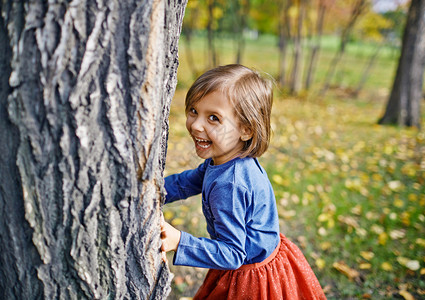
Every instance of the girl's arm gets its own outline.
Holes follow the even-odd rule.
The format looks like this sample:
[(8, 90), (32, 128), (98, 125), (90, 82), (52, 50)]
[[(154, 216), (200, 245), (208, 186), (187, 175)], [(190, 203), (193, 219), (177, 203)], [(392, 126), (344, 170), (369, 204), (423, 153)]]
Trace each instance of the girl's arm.
[(191, 196), (201, 193), (202, 189), (203, 180), (206, 168), (210, 160), (206, 160), (203, 164), (199, 165), (198, 168), (192, 170), (188, 170), (181, 173), (168, 176), (165, 179), (165, 188), (167, 192), (165, 203), (175, 202), (176, 200), (185, 199)]
[(208, 224), (212, 239), (204, 238), (197, 238), (185, 232), (181, 232), (179, 239), (177, 250), (174, 257), (174, 264), (215, 269), (220, 269), (227, 270), (239, 268), (244, 262), (246, 257), (245, 244), (246, 239), (245, 218), (246, 207), (245, 200), (247, 196), (246, 190), (242, 188), (238, 188), (229, 183), (216, 188), (211, 194), (210, 199), (211, 204), (204, 213), (211, 214), (211, 218), (215, 222), (212, 224)]

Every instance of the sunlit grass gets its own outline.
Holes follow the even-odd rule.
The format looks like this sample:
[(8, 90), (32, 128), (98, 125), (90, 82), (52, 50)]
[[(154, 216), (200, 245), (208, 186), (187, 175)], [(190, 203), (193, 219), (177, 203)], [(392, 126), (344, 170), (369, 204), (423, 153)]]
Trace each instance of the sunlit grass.
[[(425, 291), (425, 131), (375, 125), (382, 113), (396, 61), (385, 56), (379, 59), (365, 91), (358, 99), (351, 99), (342, 89), (331, 89), (327, 96), (319, 100), (311, 96), (300, 99), (284, 97), (276, 91), (272, 120), (273, 134), (270, 150), (259, 160), (267, 171), (274, 188), (283, 232), (302, 249), (330, 299), (387, 299), (413, 296), (417, 299), (424, 298)], [(166, 173), (169, 174), (196, 167), (201, 161), (195, 154), (192, 143), (185, 130), (184, 99), (186, 90), (192, 79), (182, 52), (179, 73), (181, 83), (171, 107), (169, 145), (167, 157)], [(206, 236), (205, 224), (200, 207), (199, 196), (187, 201), (165, 206), (165, 215), (174, 225), (197, 236)], [(202, 280), (205, 270), (181, 267), (171, 267), (176, 274), (171, 297), (192, 296)], [(257, 54), (262, 45), (247, 45), (254, 47), (255, 51), (247, 47), (246, 63), (273, 75), (276, 70), (277, 49), (271, 48), (272, 40), (268, 38), (263, 46), (268, 51), (266, 55)], [(357, 57), (353, 55), (347, 58), (347, 68), (352, 67), (352, 83), (362, 69), (354, 66)], [(202, 52), (197, 49), (199, 66), (204, 65)], [(228, 56), (233, 53), (230, 46), (225, 50)], [(202, 41), (197, 41), (197, 48), (202, 46)], [(228, 57), (226, 63), (233, 62)]]

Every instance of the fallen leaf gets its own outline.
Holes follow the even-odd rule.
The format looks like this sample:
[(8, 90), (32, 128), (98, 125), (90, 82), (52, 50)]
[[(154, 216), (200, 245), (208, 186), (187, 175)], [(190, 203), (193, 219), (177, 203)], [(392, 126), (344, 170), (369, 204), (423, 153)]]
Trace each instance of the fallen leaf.
[(320, 245), (321, 249), (325, 251), (331, 248), (332, 247), (332, 243), (328, 242), (322, 242)]
[(401, 290), (400, 292), (399, 290), (399, 294), (406, 300), (413, 300), (415, 299), (409, 292), (405, 290)]
[(343, 262), (334, 262), (333, 265), (334, 268), (345, 275), (351, 280), (358, 278), (360, 275), (360, 273), (356, 270), (351, 268)]
[(425, 239), (421, 238), (417, 238), (416, 240), (416, 244), (417, 244), (425, 248)]
[(177, 226), (182, 225), (185, 223), (185, 220), (181, 218), (176, 218), (172, 220), (171, 223), (173, 226)]
[(420, 265), (419, 261), (415, 260), (410, 260), (409, 258), (403, 257), (399, 256), (401, 257), (397, 257), (397, 261), (403, 266), (404, 266), (409, 269), (413, 271), (415, 271), (419, 270), (420, 266)]
[(317, 268), (318, 266), (319, 270), (322, 270), (325, 266), (326, 264), (324, 259), (320, 258), (319, 258), (315, 261)]
[(383, 247), (386, 243), (388, 239), (388, 237), (387, 233), (383, 232), (384, 233), (379, 234), (378, 240), (380, 245), (383, 245)]
[(393, 269), (392, 265), (391, 264), (387, 262), (383, 262), (381, 265), (381, 268), (385, 271), (392, 271)]
[(360, 254), (363, 258), (367, 260), (371, 260), (374, 256), (375, 254), (373, 252), (369, 251), (361, 251)]
[(371, 264), (369, 263), (361, 263), (359, 266), (359, 268), (363, 270), (367, 269), (371, 269)]
[(392, 230), (389, 235), (390, 235), (391, 239), (396, 240), (396, 239), (400, 239), (405, 237), (406, 231), (404, 230)]

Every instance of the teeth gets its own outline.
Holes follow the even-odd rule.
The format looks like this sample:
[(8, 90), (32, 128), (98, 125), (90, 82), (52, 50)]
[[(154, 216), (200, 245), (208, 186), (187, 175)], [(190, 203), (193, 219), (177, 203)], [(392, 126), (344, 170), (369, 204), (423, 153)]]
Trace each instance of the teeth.
[(198, 142), (209, 142), (209, 140), (199, 139), (200, 138), (196, 138), (194, 139)]
[(209, 145), (202, 145), (198, 144), (198, 146), (205, 149), (209, 147), (211, 145), (207, 144)]
[[(195, 140), (198, 146), (204, 149), (206, 149), (210, 147), (211, 143), (211, 141), (203, 139), (201, 139), (194, 137)], [(209, 143), (205, 145), (200, 144), (201, 142), (205, 143)]]

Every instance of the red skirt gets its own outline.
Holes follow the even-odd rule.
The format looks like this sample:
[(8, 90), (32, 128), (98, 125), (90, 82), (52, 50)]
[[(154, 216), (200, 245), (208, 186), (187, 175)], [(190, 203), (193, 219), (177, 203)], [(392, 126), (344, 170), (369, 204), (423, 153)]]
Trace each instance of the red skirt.
[(262, 262), (243, 266), (236, 270), (209, 270), (202, 285), (194, 297), (193, 300), (208, 299), (214, 300), (219, 299), (243, 300), (248, 299), (286, 299), (290, 300), (301, 299), (326, 299), (323, 291), (314, 273), (299, 248), (290, 241), (282, 234), (280, 234), (281, 239), (280, 244), (268, 258)]

